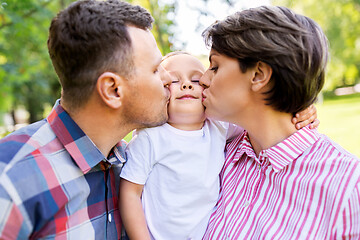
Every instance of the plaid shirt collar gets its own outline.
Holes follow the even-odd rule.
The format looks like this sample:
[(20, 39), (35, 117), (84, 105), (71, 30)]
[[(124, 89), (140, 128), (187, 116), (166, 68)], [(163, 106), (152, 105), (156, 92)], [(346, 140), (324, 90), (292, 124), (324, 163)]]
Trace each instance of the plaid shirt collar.
[(303, 152), (319, 139), (320, 135), (315, 129), (311, 129), (307, 126), (299, 130), (283, 141), (272, 147), (261, 151), (258, 158), (253, 149), (249, 139), (247, 131), (244, 131), (238, 138), (234, 140), (237, 144), (238, 148), (234, 156), (233, 161), (238, 161), (245, 154), (249, 157), (253, 158), (260, 164), (265, 160), (263, 159), (268, 159), (274, 170), (276, 172), (280, 171), (288, 165), (293, 161), (303, 154)]
[(47, 120), (59, 140), (74, 160), (84, 174), (90, 171), (91, 169), (102, 161), (105, 161), (111, 164), (121, 164), (121, 165), (125, 162), (123, 149), (124, 142), (119, 142), (113, 149), (110, 153), (108, 160), (95, 145), (91, 140), (73, 120), (60, 104), (60, 100), (57, 100), (56, 104), (47, 118)]

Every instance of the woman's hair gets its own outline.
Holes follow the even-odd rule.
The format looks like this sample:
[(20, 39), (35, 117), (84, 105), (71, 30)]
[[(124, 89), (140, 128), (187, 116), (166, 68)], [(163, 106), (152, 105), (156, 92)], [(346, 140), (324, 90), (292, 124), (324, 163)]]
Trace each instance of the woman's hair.
[(268, 105), (279, 111), (290, 113), (295, 113), (304, 109), (316, 101), (317, 96), (324, 84), (325, 73), (325, 69), (328, 59), (328, 42), (326, 37), (322, 30), (312, 19), (295, 13), (289, 9), (284, 7), (264, 6), (246, 10), (234, 14), (221, 21), (217, 21), (203, 32), (203, 36), (207, 45), (221, 54), (234, 58), (238, 60), (241, 71), (244, 72), (250, 67), (254, 67), (259, 60), (269, 65), (272, 69), (271, 84), (272, 88), (265, 94), (265, 99)]
[(49, 30), (48, 47), (50, 57), (63, 89), (62, 94), (62, 99), (67, 102), (68, 106), (75, 108), (79, 107), (86, 103), (92, 92), (96, 84), (98, 78), (103, 72), (110, 71), (126, 77), (130, 76), (134, 72), (131, 41), (127, 28), (129, 26), (137, 27), (145, 30), (151, 28), (153, 19), (149, 12), (139, 6), (135, 6), (128, 3), (116, 0), (101, 1), (87, 0), (75, 2), (61, 12), (53, 19)]

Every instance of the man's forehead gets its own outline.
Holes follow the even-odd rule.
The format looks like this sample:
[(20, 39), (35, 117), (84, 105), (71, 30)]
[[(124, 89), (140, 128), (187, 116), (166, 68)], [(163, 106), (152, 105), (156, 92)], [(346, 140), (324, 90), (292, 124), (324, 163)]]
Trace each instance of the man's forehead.
[(152, 65), (153, 64), (155, 64), (159, 65), (161, 61), (162, 57), (162, 55), (160, 51), (157, 46), (157, 44), (153, 35), (149, 30), (145, 30), (135, 27), (130, 26), (129, 29), (129, 34), (131, 38), (134, 57), (140, 60), (141, 59), (146, 59), (151, 58)]

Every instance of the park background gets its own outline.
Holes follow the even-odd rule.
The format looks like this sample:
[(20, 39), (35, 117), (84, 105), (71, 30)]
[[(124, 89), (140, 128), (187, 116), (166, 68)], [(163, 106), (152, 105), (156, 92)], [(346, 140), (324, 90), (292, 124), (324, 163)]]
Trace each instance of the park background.
[[(141, 5), (150, 11), (155, 20), (152, 31), (163, 54), (177, 50), (186, 50), (200, 58), (204, 65), (208, 65), (207, 55), (209, 50), (205, 48), (201, 35), (202, 31), (217, 19), (222, 19), (229, 14), (244, 9), (261, 5), (280, 5), (288, 7), (315, 20), (323, 29), (329, 39), (331, 60), (328, 66), (325, 85), (316, 105), (320, 122), (319, 131), (326, 134), (336, 142), (349, 151), (360, 157), (360, 0), (304, 0), (300, 1), (288, 0), (199, 0), (195, 1), (189, 0), (129, 0), (128, 2)], [(50, 22), (59, 10), (65, 8), (73, 0), (0, 0), (0, 138), (4, 137), (13, 130), (46, 117), (55, 102), (60, 96), (61, 89), (47, 53), (47, 38)], [(128, 135), (126, 139), (130, 139), (132, 135)]]

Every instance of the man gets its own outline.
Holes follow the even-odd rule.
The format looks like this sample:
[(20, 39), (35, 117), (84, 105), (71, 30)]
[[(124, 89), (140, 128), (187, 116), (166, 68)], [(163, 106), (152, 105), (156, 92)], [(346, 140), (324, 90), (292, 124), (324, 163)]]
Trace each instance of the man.
[(226, 160), (220, 176), (221, 180), (221, 191), (216, 208), (211, 217), (204, 239), (360, 239), (360, 161), (356, 158), (316, 130), (305, 127), (297, 131), (290, 122), (294, 113), (306, 108), (314, 102), (324, 83), (326, 66), (328, 58), (328, 46), (326, 37), (320, 27), (312, 20), (283, 7), (273, 7), (267, 6), (241, 11), (213, 24), (203, 34), (207, 43), (211, 47), (210, 58), (210, 66), (200, 81), (204, 86), (203, 99), (207, 116), (220, 120), (231, 122), (243, 127), (246, 131), (226, 146)]
[(55, 17), (50, 25), (48, 44), (49, 54), (62, 86), (62, 95), (47, 118), (17, 131), (0, 140), (0, 239), (52, 238), (75, 239), (119, 239), (121, 234), (121, 225), (118, 208), (119, 173), (124, 162), (123, 145), (120, 140), (133, 129), (160, 125), (167, 121), (167, 105), (169, 97), (168, 86), (171, 80), (160, 66), (162, 56), (150, 31), (153, 18), (144, 8), (115, 0), (107, 1), (79, 1), (72, 4)]

